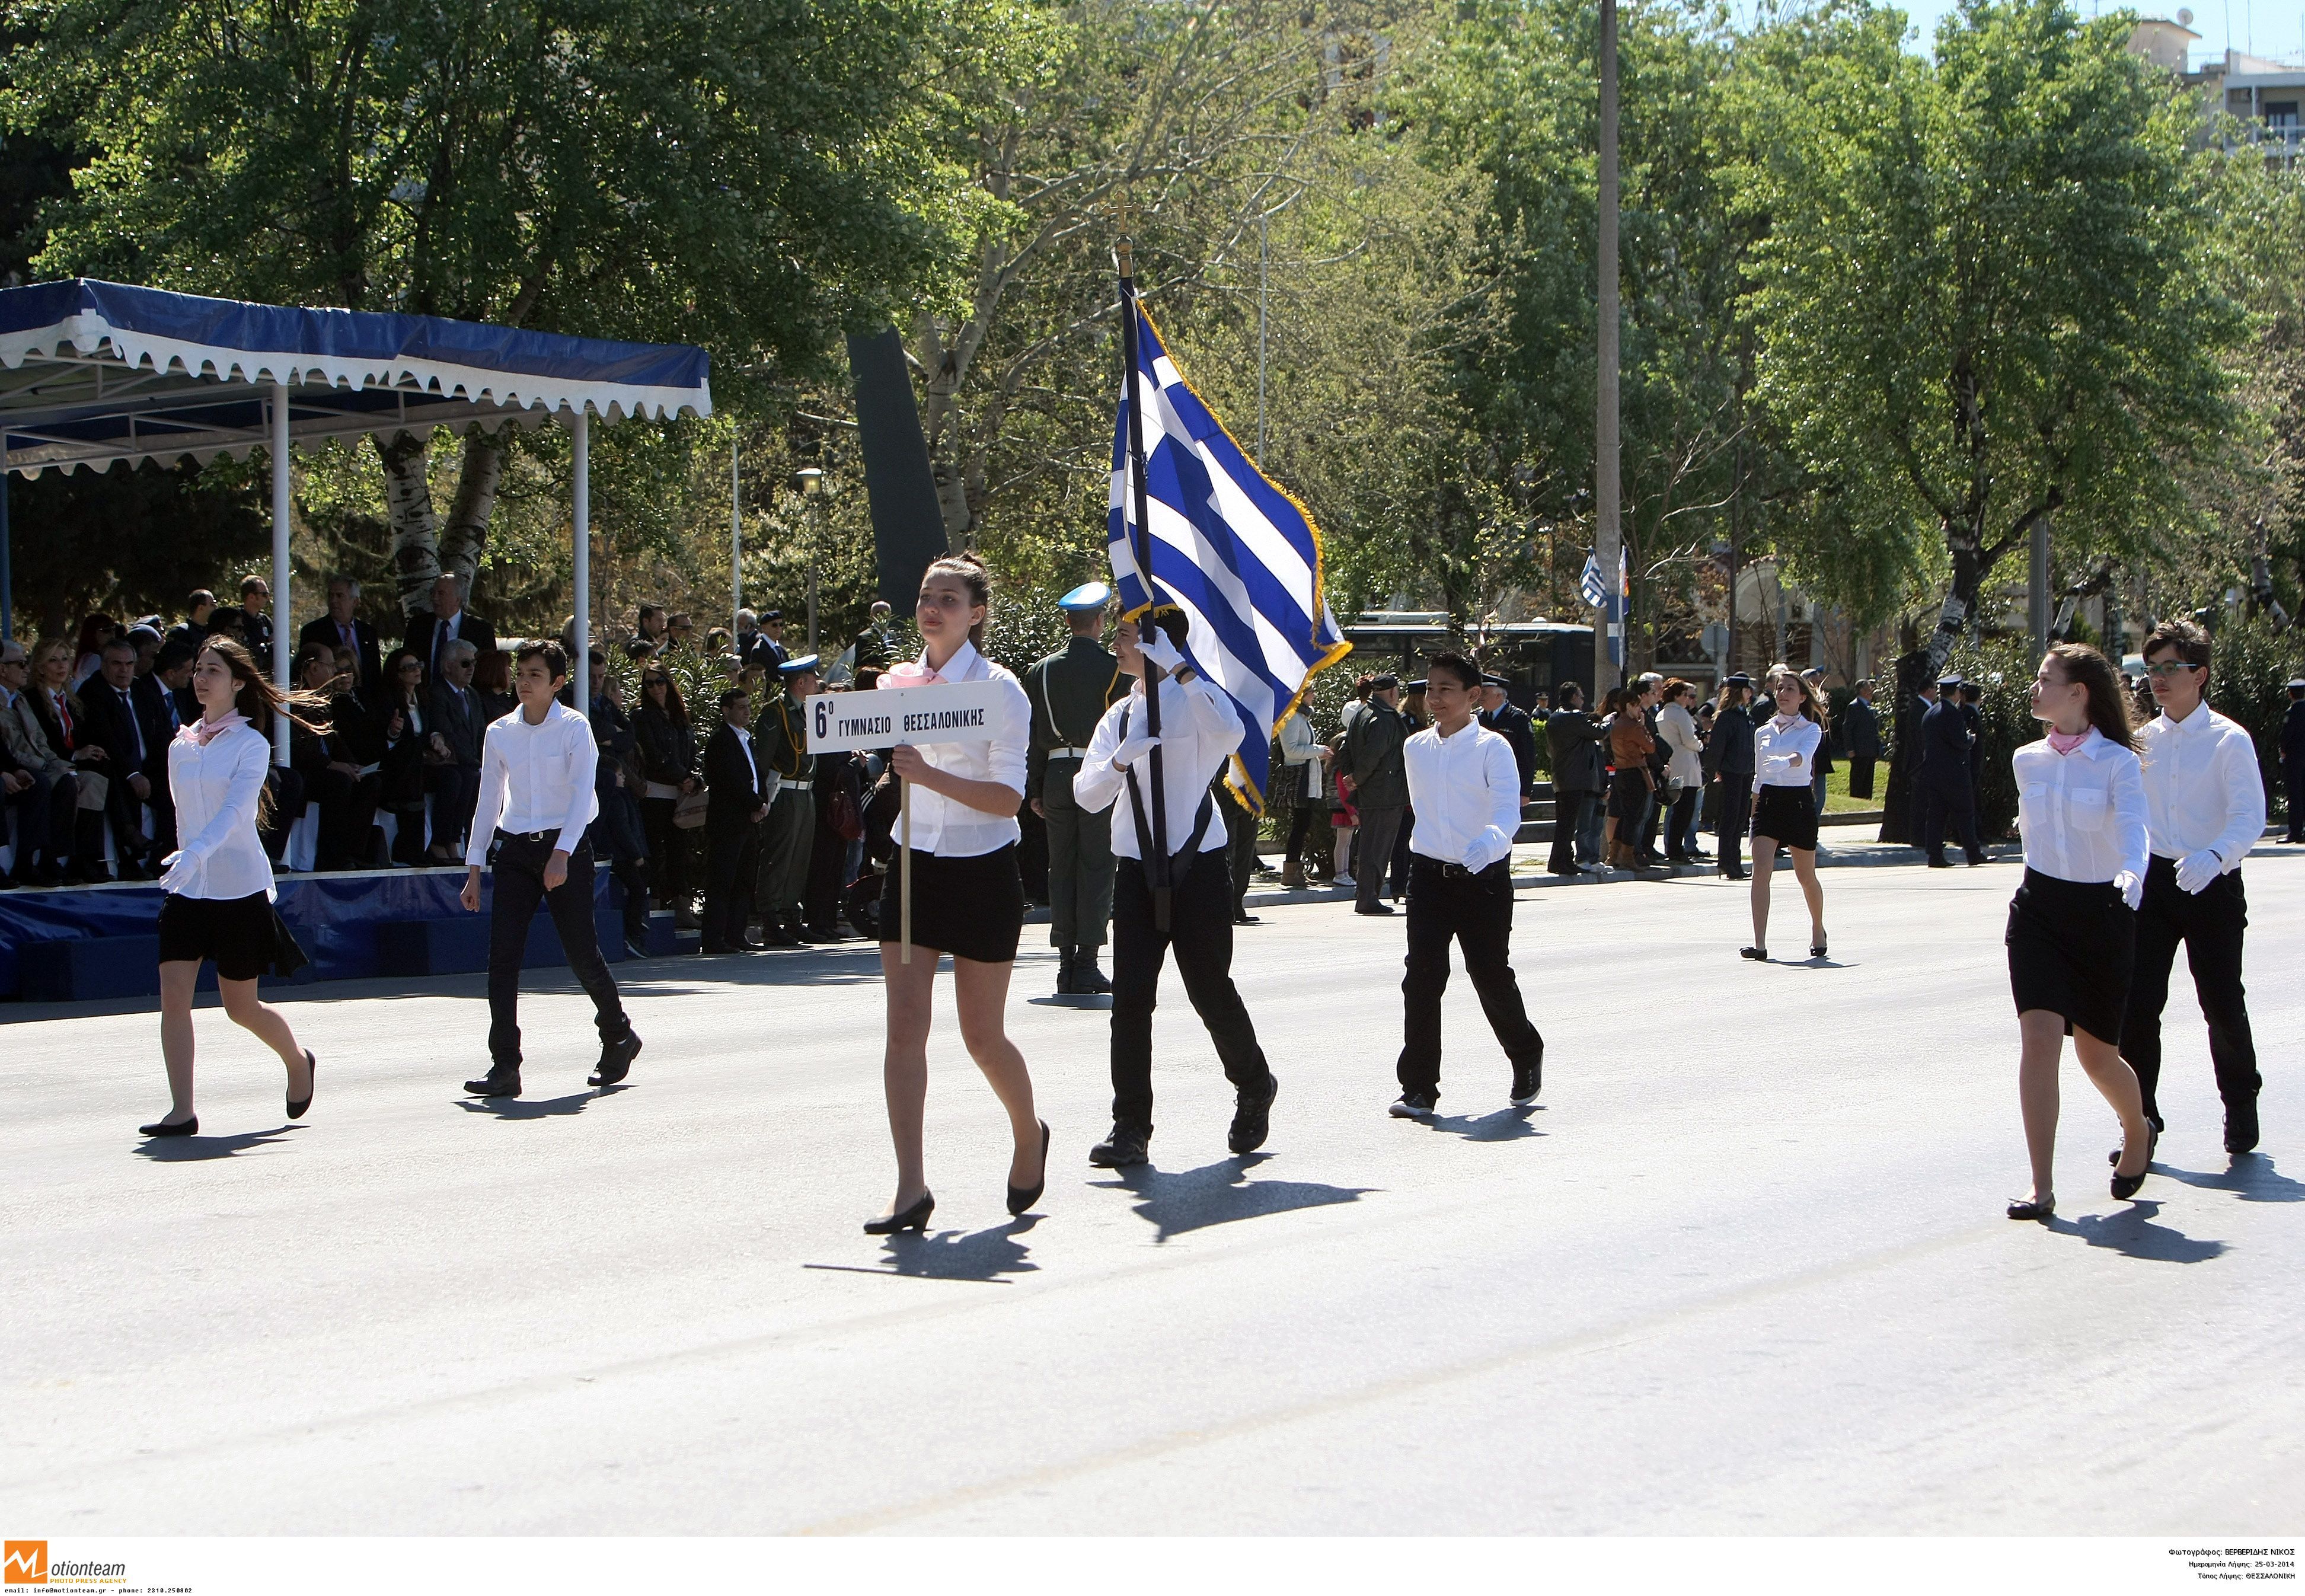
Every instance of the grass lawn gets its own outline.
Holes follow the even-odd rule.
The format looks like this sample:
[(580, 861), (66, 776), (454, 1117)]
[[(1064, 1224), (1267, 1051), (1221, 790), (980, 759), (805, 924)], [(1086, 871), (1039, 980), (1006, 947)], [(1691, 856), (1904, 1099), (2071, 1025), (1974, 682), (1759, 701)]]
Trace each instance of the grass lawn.
[(1867, 799), (1850, 798), (1848, 792), (1849, 772), (1845, 762), (1836, 761), (1835, 767), (1826, 774), (1827, 791), (1825, 812), (1829, 814), (1850, 811), (1878, 811), (1882, 806), (1888, 777), (1888, 766), (1886, 760), (1876, 762), (1874, 772), (1874, 797)]

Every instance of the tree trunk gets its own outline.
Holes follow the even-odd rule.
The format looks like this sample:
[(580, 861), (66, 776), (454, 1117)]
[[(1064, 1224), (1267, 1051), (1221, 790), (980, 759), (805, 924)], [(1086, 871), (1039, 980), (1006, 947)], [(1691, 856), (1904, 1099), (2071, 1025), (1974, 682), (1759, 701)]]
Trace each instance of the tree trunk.
[(1914, 649), (1897, 658), (1892, 674), (1893, 685), (1887, 719), (1891, 740), (1891, 756), (1884, 800), (1884, 818), (1878, 838), (1881, 842), (1911, 844), (1916, 836), (1913, 784), (1918, 760), (1919, 728), (1919, 695), (1926, 682), (1932, 679), (1941, 666), (1931, 665), (1927, 652)]
[(375, 444), (386, 477), (388, 525), (391, 531), (391, 554), (399, 607), (404, 615), (412, 614), (428, 602), (430, 585), (440, 573), (436, 516), (429, 482), (429, 430), (426, 434), (404, 433), (387, 440), (378, 436)]
[(1948, 541), (1952, 566), (1952, 581), (1925, 651), (1928, 669), (1931, 673), (1941, 673), (1955, 643), (1968, 628), (1986, 570), (1974, 539), (1951, 538)]
[(446, 524), (438, 537), (438, 560), (440, 569), (461, 577), (469, 591), (486, 540), (489, 521), (506, 463), (508, 439), (502, 435), (491, 436), (476, 427), (465, 435), (458, 488)]

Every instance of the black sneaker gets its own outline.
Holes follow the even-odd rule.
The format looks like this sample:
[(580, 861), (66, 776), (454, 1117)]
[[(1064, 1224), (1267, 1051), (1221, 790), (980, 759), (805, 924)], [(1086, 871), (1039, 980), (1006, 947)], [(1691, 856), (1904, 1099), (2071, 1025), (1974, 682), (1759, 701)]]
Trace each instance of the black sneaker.
[(1092, 1164), (1102, 1167), (1123, 1167), (1147, 1163), (1150, 1131), (1117, 1123), (1106, 1139), (1091, 1149), (1089, 1156)]
[(517, 1068), (507, 1071), (493, 1070), (483, 1078), (467, 1081), (464, 1088), (468, 1093), (487, 1098), (506, 1097), (516, 1098), (522, 1095), (522, 1082)]
[(1435, 1111), (1437, 1096), (1405, 1093), (1389, 1107), (1388, 1113), (1393, 1117), (1406, 1119), (1420, 1119), (1430, 1116)]
[(1270, 1108), (1277, 1094), (1277, 1079), (1269, 1072), (1262, 1095), (1253, 1098), (1246, 1091), (1237, 1094), (1237, 1108), (1229, 1132), (1228, 1143), (1230, 1151), (1238, 1156), (1255, 1151), (1268, 1137)]
[(2253, 1151), (2259, 1142), (2260, 1131), (2257, 1109), (2253, 1103), (2245, 1108), (2227, 1108), (2224, 1123), (2224, 1145), (2229, 1154), (2245, 1154)]
[(1516, 1063), (1513, 1071), (1510, 1100), (1515, 1107), (1526, 1107), (1535, 1102), (1541, 1090), (1543, 1050), (1543, 1043), (1540, 1037), (1535, 1057), (1525, 1064)]
[(642, 1042), (636, 1033), (628, 1030), (625, 1037), (615, 1042), (604, 1044), (602, 1053), (595, 1072), (588, 1077), (588, 1084), (596, 1088), (612, 1086), (623, 1081), (628, 1074), (632, 1061), (642, 1049)]

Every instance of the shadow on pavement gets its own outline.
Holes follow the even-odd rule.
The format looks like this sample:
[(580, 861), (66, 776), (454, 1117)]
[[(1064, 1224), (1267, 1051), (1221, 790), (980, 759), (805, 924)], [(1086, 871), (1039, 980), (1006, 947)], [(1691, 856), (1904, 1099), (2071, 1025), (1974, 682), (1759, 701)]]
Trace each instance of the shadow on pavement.
[(905, 1233), (884, 1239), (886, 1263), (881, 1266), (807, 1263), (802, 1267), (809, 1269), (999, 1284), (1010, 1283), (1004, 1277), (1036, 1271), (1040, 1267), (1029, 1260), (1029, 1249), (1018, 1240), (1036, 1225), (1037, 1218), (1027, 1215), (991, 1228), (974, 1232), (942, 1231), (931, 1235)]
[(1156, 1227), (1156, 1243), (1163, 1243), (1174, 1235), (1221, 1224), (1304, 1209), (1351, 1202), (1374, 1188), (1347, 1188), (1317, 1183), (1247, 1180), (1248, 1172), (1271, 1155), (1255, 1154), (1230, 1158), (1186, 1172), (1164, 1173), (1149, 1165), (1132, 1167), (1110, 1182), (1092, 1182), (1093, 1185), (1126, 1190), (1140, 1199), (1135, 1210)]
[(2271, 1159), (2259, 1153), (2233, 1155), (2228, 1168), (2212, 1173), (2182, 1170), (2156, 1164), (2155, 1169), (2193, 1187), (2233, 1193), (2243, 1201), (2263, 1202), (2305, 1202), (2305, 1184), (2279, 1173)]
[(2090, 1215), (2077, 1220), (2052, 1219), (2047, 1226), (2054, 1232), (2078, 1235), (2092, 1246), (2113, 1249), (2127, 1256), (2147, 1261), (2193, 1263), (2213, 1260), (2226, 1252), (2226, 1243), (2192, 1238), (2171, 1227), (2152, 1222), (2162, 1206), (2156, 1201), (2137, 1201), (2120, 1212), (2104, 1216)]
[(279, 1144), (283, 1138), (306, 1127), (294, 1125), (284, 1125), (269, 1130), (215, 1136), (196, 1134), (189, 1137), (147, 1139), (132, 1150), (138, 1155), (156, 1162), (202, 1161), (229, 1158), (251, 1150)]
[(469, 1113), (485, 1115), (506, 1120), (528, 1120), (579, 1114), (594, 1099), (604, 1094), (600, 1091), (591, 1088), (562, 1097), (549, 1099), (458, 1098), (455, 1104)]

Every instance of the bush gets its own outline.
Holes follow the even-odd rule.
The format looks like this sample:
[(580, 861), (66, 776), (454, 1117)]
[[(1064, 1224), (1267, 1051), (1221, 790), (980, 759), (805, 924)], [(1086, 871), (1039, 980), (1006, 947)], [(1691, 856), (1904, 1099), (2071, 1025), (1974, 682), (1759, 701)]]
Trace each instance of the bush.
[(2295, 628), (2277, 632), (2264, 616), (2228, 621), (2216, 629), (2209, 693), (2210, 707), (2244, 726), (2254, 741), (2271, 813), (2280, 793), (2280, 738), (2288, 707), (2285, 682), (2305, 672), (2305, 631)]

